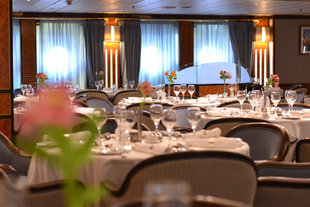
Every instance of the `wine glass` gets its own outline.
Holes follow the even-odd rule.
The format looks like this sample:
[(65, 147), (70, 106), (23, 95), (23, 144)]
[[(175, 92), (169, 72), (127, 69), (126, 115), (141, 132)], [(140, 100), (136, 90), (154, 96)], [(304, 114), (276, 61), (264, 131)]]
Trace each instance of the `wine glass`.
[[(126, 151), (130, 151), (132, 147), (131, 148), (130, 139), (130, 131), (135, 124), (136, 122), (136, 115), (135, 111), (131, 110), (122, 110), (121, 113), (121, 121), (124, 128), (125, 129), (121, 128), (123, 129), (121, 130), (125, 130), (126, 140), (121, 140), (119, 141), (123, 142), (124, 148)], [(121, 136), (120, 138), (122, 138)]]
[(67, 94), (68, 92), (68, 97), (70, 101), (71, 105), (73, 105), (73, 102), (75, 98), (76, 94), (76, 90), (74, 89), (69, 88)]
[(186, 92), (187, 88), (186, 84), (181, 84), (180, 89), (183, 96), (183, 102), (184, 100), (184, 95)]
[(174, 85), (173, 89), (174, 93), (178, 99), (178, 96), (180, 92), (180, 85)]
[(201, 118), (201, 112), (199, 107), (188, 107), (187, 110), (187, 119), (191, 125), (193, 132), (193, 133), (195, 137), (196, 129), (196, 128)]
[(160, 137), (159, 128), (158, 130), (158, 125), (162, 117), (162, 114), (163, 108), (161, 104), (154, 104), (150, 106), (150, 114), (151, 118), (153, 121), (156, 128), (154, 133), (155, 135), (159, 135)]
[(26, 84), (22, 84), (21, 86), (21, 90), (23, 94), (23, 96), (25, 96), (26, 88), (27, 90), (27, 85)]
[(256, 96), (257, 96), (255, 92), (254, 91), (250, 91), (249, 93), (248, 91), (248, 100), (250, 103), (253, 111), (255, 111), (256, 100)]
[(187, 207), (191, 206), (191, 199), (190, 186), (187, 182), (183, 180), (171, 179), (167, 179), (163, 180), (155, 180), (150, 182), (146, 184), (144, 191), (143, 201), (143, 205), (141, 206), (148, 207), (166, 207), (170, 206)]
[(104, 81), (102, 78), (100, 81), (99, 79), (99, 85), (100, 89), (103, 89)]
[(100, 142), (102, 146), (103, 144), (103, 140), (101, 138), (102, 138), (101, 133), (102, 135), (102, 128), (106, 122), (106, 112), (105, 108), (97, 108), (95, 109), (94, 110), (92, 115), (93, 119), (93, 120), (97, 127), (97, 130), (98, 136), (100, 139)]
[(281, 95), (280, 91), (272, 91), (271, 94), (271, 100), (273, 104), (275, 106), (275, 110), (277, 113), (277, 107), (281, 99)]
[(26, 91), (26, 96), (29, 98), (30, 102), (33, 97), (34, 95), (34, 90), (31, 85), (32, 84), (28, 84)]
[(135, 81), (134, 80), (130, 80), (129, 83), (131, 89), (132, 91), (135, 83)]
[(176, 110), (172, 109), (164, 109), (162, 113), (162, 121), (164, 125), (165, 126), (168, 133), (168, 137), (171, 138), (172, 131), (176, 123)]
[(190, 93), (191, 97), (192, 100), (192, 96), (195, 91), (195, 86), (193, 85), (189, 85), (188, 88), (188, 92)]
[(95, 80), (95, 84), (98, 91), (100, 86), (100, 81), (98, 80), (96, 82)]
[(237, 100), (239, 101), (240, 105), (240, 113), (243, 114), (243, 104), (246, 99), (246, 91), (244, 90), (238, 90), (237, 93)]
[(230, 97), (233, 98), (234, 97), (234, 93), (235, 87), (234, 85), (230, 85), (229, 88), (230, 93)]
[(293, 109), (293, 105), (297, 98), (297, 94), (295, 90), (286, 90), (285, 93), (285, 98), (289, 105), (289, 112)]

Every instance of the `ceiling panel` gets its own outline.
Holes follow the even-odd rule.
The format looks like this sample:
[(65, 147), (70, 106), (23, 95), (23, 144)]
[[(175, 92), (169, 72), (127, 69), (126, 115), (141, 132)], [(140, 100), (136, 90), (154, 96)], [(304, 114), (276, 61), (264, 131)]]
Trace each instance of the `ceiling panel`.
[[(126, 13), (149, 14), (188, 14), (193, 15), (197, 14), (202, 15), (275, 15), (279, 14), (296, 15), (310, 15), (310, 0), (73, 0), (72, 5), (67, 5), (66, 0), (13, 0), (13, 12), (49, 12), (72, 13)], [(168, 6), (174, 8), (163, 8)]]

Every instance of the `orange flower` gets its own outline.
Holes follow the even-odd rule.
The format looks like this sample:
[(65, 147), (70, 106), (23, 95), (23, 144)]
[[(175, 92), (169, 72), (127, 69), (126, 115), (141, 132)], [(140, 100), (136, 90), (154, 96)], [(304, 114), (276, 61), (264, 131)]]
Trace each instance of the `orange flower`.
[(165, 76), (168, 76), (169, 74), (169, 72), (167, 70), (165, 73)]
[(175, 77), (176, 75), (175, 71), (172, 71), (171, 74), (171, 76)]

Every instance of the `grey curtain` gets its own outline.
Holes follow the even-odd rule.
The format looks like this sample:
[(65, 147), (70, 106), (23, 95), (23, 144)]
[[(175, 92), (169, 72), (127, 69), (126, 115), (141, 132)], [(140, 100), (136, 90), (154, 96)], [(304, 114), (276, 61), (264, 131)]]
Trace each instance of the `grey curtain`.
[(250, 76), (252, 75), (253, 53), (253, 43), (255, 36), (255, 26), (253, 22), (229, 22), (228, 27), (229, 25), (229, 30), (231, 41), (232, 46), (234, 53), (235, 62), (237, 66), (237, 83), (239, 79), (240, 81), (241, 70), (240, 66), (242, 66), (248, 71)]
[(87, 87), (91, 87), (95, 86), (95, 72), (104, 71), (104, 21), (102, 20), (96, 20), (94, 21), (85, 21), (83, 24), (84, 34), (85, 38), (86, 54), (86, 59), (87, 67), (86, 65), (87, 83)]
[(139, 78), (140, 65), (141, 47), (141, 36), (140, 21), (124, 21), (120, 26), (121, 39), (124, 43), (124, 51), (123, 49), (124, 54), (124, 58), (122, 58), (124, 62), (123, 65), (126, 71), (122, 71), (122, 74), (123, 82), (126, 77), (129, 80), (134, 80), (135, 82), (135, 86), (137, 86)]

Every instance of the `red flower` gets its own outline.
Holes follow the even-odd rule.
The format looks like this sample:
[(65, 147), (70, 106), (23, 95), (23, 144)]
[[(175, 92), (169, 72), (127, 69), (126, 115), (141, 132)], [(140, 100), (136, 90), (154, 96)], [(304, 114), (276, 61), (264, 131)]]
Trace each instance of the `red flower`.
[(171, 74), (171, 76), (176, 77), (176, 75), (175, 71), (172, 71)]
[(169, 72), (167, 70), (165, 73), (165, 76), (168, 76), (169, 74)]

